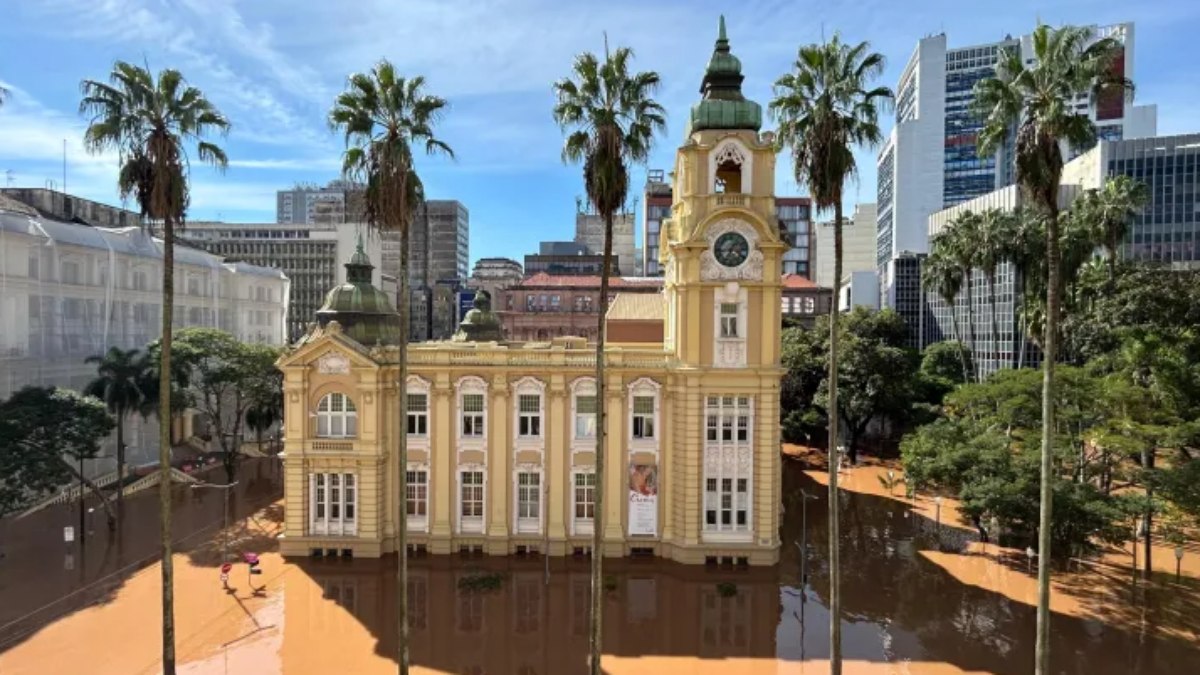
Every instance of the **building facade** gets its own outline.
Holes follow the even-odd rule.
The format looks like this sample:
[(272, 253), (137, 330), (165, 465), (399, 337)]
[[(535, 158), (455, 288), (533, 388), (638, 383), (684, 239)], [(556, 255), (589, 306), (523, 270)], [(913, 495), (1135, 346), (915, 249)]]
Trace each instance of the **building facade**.
[[(408, 350), (409, 377), (399, 392), (395, 346), (366, 346), (349, 337), (336, 317), (308, 334), (279, 364), (285, 379), (285, 523), (280, 545), (285, 556), (333, 551), (371, 558), (395, 550), (398, 527), (407, 528), (410, 545), (436, 553), (477, 549), (496, 555), (532, 550), (557, 555), (590, 551), (596, 527), (596, 489), (606, 490), (600, 555), (647, 553), (692, 564), (728, 560), (763, 566), (778, 562), (780, 495), (779, 425), (781, 265), (785, 249), (775, 218), (773, 138), (759, 134), (762, 107), (742, 97), (740, 63), (730, 52), (723, 23), (703, 84), (704, 99), (692, 108), (685, 141), (677, 154), (674, 217), (665, 222), (666, 270), (661, 319), (664, 337), (659, 345), (609, 343), (605, 386), (607, 461), (602, 487), (595, 474), (596, 392), (594, 350), (578, 337), (545, 343), (450, 342), (413, 345)], [(408, 435), (408, 461), (402, 466), (395, 450), (400, 432)], [(396, 419), (397, 395), (407, 396), (409, 417)], [(352, 317), (355, 335), (363, 333), (362, 315)], [(399, 471), (405, 471), (407, 492), (398, 491)]]
[[(945, 33), (921, 39), (901, 74), (896, 90), (895, 126), (877, 157), (877, 266), (881, 287), (881, 303), (886, 307), (897, 307), (895, 266), (888, 263), (905, 253), (923, 254), (929, 251), (927, 220), (931, 214), (1015, 183), (1015, 170), (1011, 139), (992, 157), (979, 157), (977, 139), (983, 123), (972, 111), (974, 84), (995, 74), (997, 63), (1006, 50), (1017, 50), (1026, 63), (1032, 62), (1034, 54), (1031, 35), (961, 48), (948, 48)], [(1155, 135), (1156, 106), (1136, 106), (1121, 96), (1091, 103), (1084, 96), (1075, 102), (1077, 111), (1084, 112), (1095, 122), (1101, 139), (1141, 138)], [(1114, 67), (1127, 77), (1134, 77), (1134, 28), (1131, 22), (1095, 28), (1096, 37), (1115, 37), (1125, 45), (1122, 58)]]
[[(501, 291), (494, 304), (503, 326), (506, 339), (517, 341), (547, 341), (556, 337), (577, 336), (592, 340), (597, 339), (600, 304), (600, 276), (556, 275), (537, 273)], [(661, 294), (663, 283), (661, 278), (641, 278), (611, 277), (609, 303), (620, 293), (640, 293)]]
[(821, 287), (806, 277), (795, 274), (785, 274), (782, 279), (781, 315), (787, 321), (808, 328), (813, 327), (818, 316), (829, 315), (832, 299), (832, 288)]
[[(556, 276), (599, 276), (604, 268), (603, 255), (582, 254), (578, 255), (532, 254), (524, 257), (524, 271), (527, 276), (535, 276), (541, 274)], [(611, 268), (612, 274), (619, 274), (615, 257)]]
[(361, 192), (361, 187), (344, 180), (334, 180), (323, 186), (312, 184), (297, 184), (291, 189), (277, 191), (277, 209), (276, 222), (290, 224), (322, 224), (339, 223), (357, 220), (356, 216), (347, 216), (347, 211), (353, 201), (352, 193)]
[[(853, 217), (844, 220), (843, 231), (843, 248), (842, 269), (843, 275), (854, 272), (876, 270), (876, 205), (871, 203), (861, 203), (856, 205)], [(814, 279), (819, 286), (832, 288), (834, 276), (834, 234), (833, 221), (817, 223), (815, 230), (815, 245), (813, 258), (815, 271)]]
[[(635, 261), (635, 217), (633, 212), (614, 214), (612, 234), (612, 250), (613, 262), (619, 274), (634, 275), (637, 268)], [(580, 210), (576, 212), (575, 243), (582, 245), (593, 255), (602, 255), (604, 250), (605, 224), (602, 215), (586, 210)]]
[(482, 290), (487, 291), (494, 301), (499, 297), (501, 291), (519, 283), (524, 279), (524, 270), (520, 262), (507, 258), (480, 258), (476, 262), (471, 276), (467, 283), (467, 288), (473, 290)]
[[(54, 386), (81, 391), (96, 375), (96, 364), (84, 363), (87, 357), (104, 354), (109, 348), (142, 349), (161, 336), (162, 270), (161, 242), (140, 227), (102, 228), (42, 217), (38, 212), (0, 196), (0, 400), (26, 386)], [(179, 244), (175, 249), (175, 328), (205, 327), (225, 330), (242, 341), (278, 345), (286, 343), (285, 321), (289, 305), (289, 278), (279, 270), (242, 263), (224, 263), (221, 257)], [(157, 458), (157, 421), (134, 415), (124, 421), (130, 466)], [(89, 460), (88, 473), (93, 475), (115, 469), (115, 442), (106, 442), (99, 460)]]
[(783, 270), (784, 274), (793, 274), (813, 278), (814, 270), (815, 235), (812, 224), (811, 199), (803, 197), (776, 197), (776, 216), (783, 238), (790, 248), (784, 253)]
[(660, 266), (660, 238), (662, 222), (670, 217), (672, 201), (672, 190), (662, 169), (648, 171), (643, 197), (643, 228), (642, 267), (644, 276), (660, 276), (664, 273)]

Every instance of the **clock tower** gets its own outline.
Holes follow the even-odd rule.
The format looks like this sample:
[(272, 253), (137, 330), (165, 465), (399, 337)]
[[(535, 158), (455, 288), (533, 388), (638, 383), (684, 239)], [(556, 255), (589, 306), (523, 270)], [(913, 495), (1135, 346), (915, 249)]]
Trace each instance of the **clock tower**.
[(681, 506), (684, 554), (676, 559), (747, 558), (754, 564), (769, 564), (778, 560), (780, 484), (780, 390), (781, 261), (787, 245), (781, 240), (774, 199), (776, 153), (773, 134), (762, 131), (762, 107), (743, 97), (741, 63), (732, 53), (722, 16), (715, 46), (700, 85), (701, 100), (691, 107), (684, 144), (678, 149), (673, 173), (674, 203), (660, 233), (660, 263), (665, 271), (666, 321), (663, 346), (673, 357), (675, 372), (670, 393), (674, 400), (672, 478), (682, 494), (696, 494), (695, 501)]

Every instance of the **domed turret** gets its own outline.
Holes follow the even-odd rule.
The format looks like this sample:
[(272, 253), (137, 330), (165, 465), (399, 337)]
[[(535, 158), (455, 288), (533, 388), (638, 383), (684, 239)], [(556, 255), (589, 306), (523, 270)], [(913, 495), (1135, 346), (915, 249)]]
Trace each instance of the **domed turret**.
[(746, 129), (758, 131), (762, 124), (762, 110), (759, 104), (744, 97), (741, 90), (743, 78), (740, 60), (731, 53), (723, 16), (720, 16), (718, 36), (700, 88), (704, 100), (692, 106), (686, 136), (693, 132), (708, 129)]
[(324, 327), (331, 321), (336, 321), (342, 326), (344, 334), (365, 346), (398, 344), (403, 336), (399, 316), (386, 294), (371, 284), (373, 268), (364, 250), (361, 234), (356, 250), (349, 263), (345, 264), (347, 282), (328, 291), (324, 304), (316, 313), (319, 325)]

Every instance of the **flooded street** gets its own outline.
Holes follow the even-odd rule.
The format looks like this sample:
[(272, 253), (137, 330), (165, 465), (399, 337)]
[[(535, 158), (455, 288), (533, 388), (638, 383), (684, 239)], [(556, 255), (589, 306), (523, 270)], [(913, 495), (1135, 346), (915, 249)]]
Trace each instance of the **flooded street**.
[[(974, 532), (957, 521), (951, 504), (909, 503), (880, 489), (876, 468), (863, 467), (846, 474), (842, 497), (844, 649), (847, 673), (1029, 673), (1033, 661), (1034, 581), (1023, 554), (973, 542)], [(279, 525), (277, 466), (247, 463), (235, 513), (254, 515), (232, 529), (232, 550), (262, 552), (264, 574), (250, 578), (244, 565), (235, 565), (226, 593), (217, 577), (221, 539), (211, 527), (221, 521), (220, 492), (176, 489), (178, 534), (196, 532), (175, 555), (179, 669), (188, 673), (395, 673), (395, 559), (283, 561), (271, 551)], [(605, 671), (612, 673), (828, 673), (827, 539), (824, 473), (805, 473), (798, 461), (784, 461), (785, 518), (781, 564), (767, 568), (707, 568), (640, 559), (606, 560)], [(159, 568), (137, 562), (153, 554), (157, 526), (154, 491), (132, 498), (123, 542), (106, 548), (103, 521), (85, 553), (65, 566), (61, 526), (78, 522), (62, 509), (5, 525), (0, 576), (0, 673), (157, 673), (159, 642)], [(412, 560), (409, 585), (412, 660), (417, 672), (546, 674), (584, 672), (587, 647), (589, 572), (587, 560), (551, 560), (548, 577), (543, 558), (420, 557)], [(1071, 674), (1136, 674), (1193, 672), (1200, 659), (1200, 605), (1197, 578), (1133, 584), (1128, 568), (1103, 559), (1056, 578), (1052, 646), (1055, 672)], [(810, 583), (805, 593), (800, 582), (801, 489), (816, 497), (807, 504)], [(481, 591), (471, 580), (499, 574), (499, 589)]]

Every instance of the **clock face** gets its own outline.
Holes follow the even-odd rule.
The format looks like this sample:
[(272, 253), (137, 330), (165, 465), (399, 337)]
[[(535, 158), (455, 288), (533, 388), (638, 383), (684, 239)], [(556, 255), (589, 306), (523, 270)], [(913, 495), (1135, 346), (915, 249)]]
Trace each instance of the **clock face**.
[(736, 232), (728, 232), (719, 236), (714, 245), (713, 255), (720, 264), (727, 267), (737, 267), (746, 261), (750, 251), (749, 243), (744, 236)]

